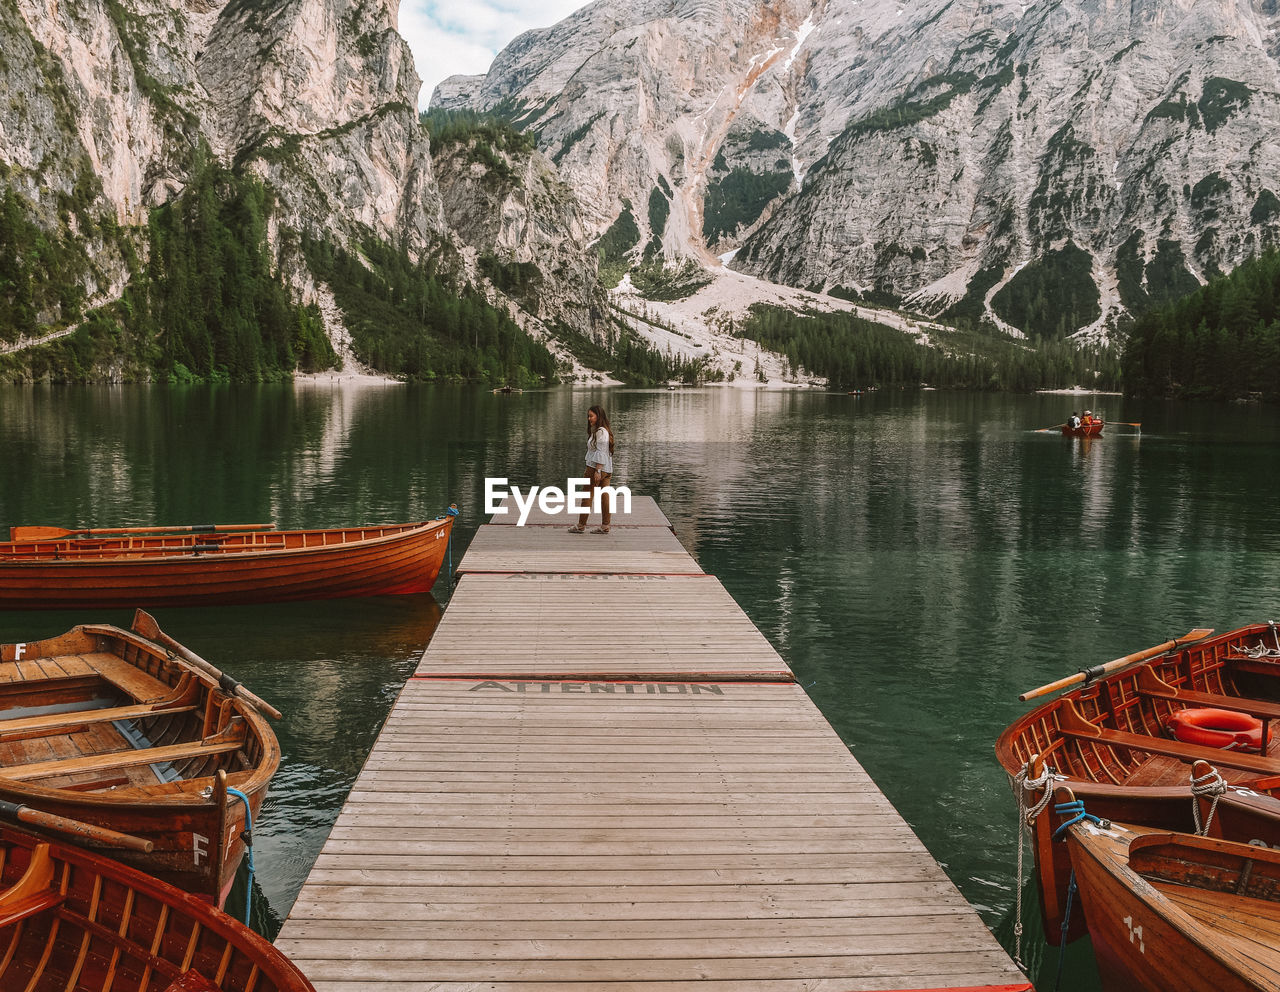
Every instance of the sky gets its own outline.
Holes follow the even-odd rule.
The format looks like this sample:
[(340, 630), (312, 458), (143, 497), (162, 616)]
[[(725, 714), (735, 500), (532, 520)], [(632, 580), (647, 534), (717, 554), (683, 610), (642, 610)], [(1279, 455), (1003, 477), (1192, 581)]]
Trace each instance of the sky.
[(453, 74), (478, 74), (486, 72), (496, 54), (518, 35), (526, 30), (550, 26), (586, 4), (587, 0), (400, 0), (399, 31), (412, 49), (417, 72), (424, 83), (419, 97), (419, 108), (426, 108), (436, 84)]

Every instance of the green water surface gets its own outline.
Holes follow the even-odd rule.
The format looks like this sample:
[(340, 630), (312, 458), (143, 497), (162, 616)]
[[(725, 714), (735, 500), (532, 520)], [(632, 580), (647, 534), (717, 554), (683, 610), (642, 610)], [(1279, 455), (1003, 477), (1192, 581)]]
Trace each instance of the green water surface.
[[(940, 393), (844, 395), (818, 391), (561, 389), (507, 396), (465, 387), (309, 386), (0, 388), (0, 526), (39, 523), (74, 527), (271, 521), (295, 529), (435, 517), (452, 499), (463, 509), (453, 539), (455, 564), (482, 518), (483, 478), (561, 485), (583, 460), (585, 407), (603, 401), (617, 430), (616, 481), (655, 497), (703, 568), (717, 575), (781, 654), (839, 734), (1010, 950), (1016, 893), (1015, 808), (991, 749), (998, 732), (1025, 709), (1018, 692), (1204, 625), (1222, 630), (1279, 615), (1276, 553), (1280, 548), (1280, 413), (1265, 407), (1139, 404), (1116, 397), (1011, 396)], [(284, 761), (255, 835), (254, 925), (270, 936), (279, 929), (395, 697), (448, 603), (444, 579), (432, 595), (355, 601), (154, 611), (164, 629), (280, 707)], [(0, 613), (0, 640), (31, 640), (89, 620), (129, 624), (128, 611)], [(1034, 431), (1086, 406), (1142, 429), (1114, 427), (1092, 442)], [(1026, 957), (1041, 990), (1053, 989), (1058, 952), (1043, 952), (1028, 891)], [(1062, 989), (1097, 989), (1086, 941), (1067, 954)], [(243, 890), (227, 906), (241, 913)]]

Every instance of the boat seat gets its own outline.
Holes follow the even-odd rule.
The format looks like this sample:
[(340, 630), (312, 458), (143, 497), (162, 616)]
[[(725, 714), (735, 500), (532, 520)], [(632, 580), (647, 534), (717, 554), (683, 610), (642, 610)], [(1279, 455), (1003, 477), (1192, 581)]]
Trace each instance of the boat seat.
[(1213, 707), (1248, 714), (1264, 720), (1280, 718), (1280, 702), (1274, 702), (1186, 689), (1169, 685), (1147, 667), (1138, 671), (1135, 686), (1140, 695), (1185, 703), (1189, 705)]
[(131, 698), (145, 702), (155, 702), (167, 697), (171, 691), (170, 685), (142, 671), (124, 659), (106, 652), (96, 652), (81, 656), (89, 669), (105, 680), (111, 683)]
[(0, 741), (18, 735), (34, 737), (83, 725), (190, 712), (195, 710), (199, 692), (199, 684), (190, 673), (184, 673), (178, 684), (168, 696), (153, 702), (114, 707), (64, 711), (33, 716), (0, 720)]
[(1070, 698), (1063, 698), (1058, 708), (1059, 732), (1065, 737), (1124, 748), (1130, 750), (1173, 757), (1189, 764), (1200, 759), (1216, 766), (1223, 766), (1269, 776), (1280, 775), (1280, 760), (1235, 751), (1189, 744), (1169, 739), (1103, 728), (1092, 723), (1081, 715)]
[(1280, 718), (1280, 703), (1269, 701), (1180, 688), (1172, 686), (1162, 680), (1149, 668), (1144, 667), (1137, 673), (1135, 688), (1140, 695), (1183, 703), (1195, 707), (1211, 707), (1251, 715), (1263, 721), (1261, 750), (1265, 755), (1270, 740), (1269, 724), (1272, 719)]
[(240, 738), (178, 744), (45, 761), (0, 768), (0, 779), (15, 781), (30, 781), (34, 779), (77, 774), (142, 765), (171, 762), (232, 752), (242, 748), (244, 741)]

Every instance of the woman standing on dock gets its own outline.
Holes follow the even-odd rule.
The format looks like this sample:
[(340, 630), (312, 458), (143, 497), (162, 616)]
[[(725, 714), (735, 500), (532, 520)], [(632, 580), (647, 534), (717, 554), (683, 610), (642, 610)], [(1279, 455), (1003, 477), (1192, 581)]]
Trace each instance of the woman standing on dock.
[[(586, 461), (591, 502), (595, 500), (597, 490), (609, 484), (613, 470), (612, 459), (614, 448), (614, 436), (603, 406), (593, 405), (587, 413), (587, 442)], [(602, 525), (591, 533), (607, 534), (610, 530), (611, 510), (611, 499), (607, 495), (601, 498)], [(570, 533), (584, 533), (589, 516), (589, 511), (581, 515), (577, 524), (569, 528)]]

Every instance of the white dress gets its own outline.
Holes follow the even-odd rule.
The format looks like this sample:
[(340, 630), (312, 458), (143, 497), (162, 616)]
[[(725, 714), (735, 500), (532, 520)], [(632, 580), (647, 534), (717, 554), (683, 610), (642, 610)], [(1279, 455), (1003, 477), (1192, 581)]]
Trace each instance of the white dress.
[(598, 467), (605, 474), (612, 475), (613, 467), (609, 446), (610, 439), (608, 430), (601, 426), (594, 434), (589, 437), (586, 455), (586, 464), (593, 470)]

